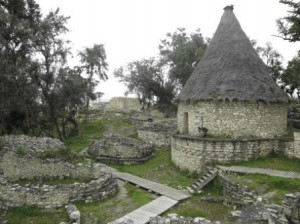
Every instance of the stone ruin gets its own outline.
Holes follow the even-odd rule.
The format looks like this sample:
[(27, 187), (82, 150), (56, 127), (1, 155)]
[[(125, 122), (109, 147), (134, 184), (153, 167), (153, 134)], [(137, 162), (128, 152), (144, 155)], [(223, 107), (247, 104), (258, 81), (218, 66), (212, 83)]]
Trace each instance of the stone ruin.
[(202, 217), (198, 217), (194, 218), (180, 216), (176, 214), (168, 214), (168, 217), (161, 217), (159, 216), (150, 218), (150, 224), (189, 224), (221, 224), (221, 222), (217, 221), (211, 221)]
[(108, 135), (90, 145), (87, 151), (88, 155), (100, 161), (106, 161), (120, 163), (129, 164), (143, 162), (147, 160), (152, 157), (154, 150), (153, 145), (144, 143), (136, 139), (131, 138), (112, 134), (113, 135)]
[(157, 146), (167, 147), (171, 146), (171, 139), (174, 134), (176, 134), (177, 128), (177, 120), (175, 119), (165, 119), (167, 120), (162, 120), (154, 122), (145, 122), (143, 126), (138, 130), (138, 137), (144, 141), (149, 142), (156, 145)]
[[(67, 150), (63, 144), (58, 140), (50, 138), (40, 138), (24, 136), (6, 136), (0, 137), (0, 209), (5, 209), (18, 207), (26, 205), (34, 205), (40, 208), (53, 209), (61, 207), (72, 202), (78, 201), (91, 202), (99, 200), (117, 192), (117, 184), (115, 179), (109, 174), (102, 171), (100, 167), (94, 166), (89, 166), (74, 164), (57, 159), (38, 157), (49, 151)], [(49, 185), (43, 184), (43, 181), (54, 179), (71, 179), (82, 179), (86, 181), (83, 183), (77, 183), (65, 184)], [(26, 182), (25, 186), (18, 183), (19, 181)]]

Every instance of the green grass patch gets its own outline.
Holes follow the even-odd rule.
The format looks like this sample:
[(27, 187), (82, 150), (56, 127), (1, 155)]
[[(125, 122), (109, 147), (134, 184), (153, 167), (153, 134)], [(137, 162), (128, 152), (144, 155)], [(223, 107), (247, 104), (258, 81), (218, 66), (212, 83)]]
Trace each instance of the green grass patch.
[[(153, 200), (155, 196), (146, 191), (129, 184), (126, 184), (117, 194), (97, 202), (89, 203), (79, 202), (75, 203), (81, 214), (81, 219), (82, 223), (92, 223), (103, 224), (114, 220), (132, 211)], [(51, 212), (46, 212), (34, 206), (22, 206), (24, 207), (13, 209), (8, 211), (6, 218), (9, 224), (33, 224), (56, 224), (64, 221), (68, 221), (68, 216), (66, 211), (64, 208)], [(94, 220), (96, 222), (91, 222)]]
[(33, 224), (31, 223), (38, 224), (55, 224), (59, 223), (63, 221), (68, 221), (69, 218), (65, 209), (62, 209), (51, 212), (46, 212), (34, 206), (24, 206), (22, 207), (10, 210), (7, 212), (6, 219), (8, 220), (7, 224)]
[(132, 126), (121, 119), (119, 118), (110, 119), (108, 118), (106, 119), (102, 118), (104, 119), (92, 120), (91, 120), (85, 123), (82, 123), (81, 126), (82, 131), (80, 135), (72, 136), (65, 140), (65, 144), (66, 144), (68, 148), (75, 152), (79, 152), (85, 148), (90, 144), (92, 139), (98, 139), (102, 137), (107, 130), (108, 132), (110, 128), (112, 130), (110, 131), (116, 130), (120, 128), (124, 128)]
[[(130, 184), (126, 184), (123, 189), (118, 192), (118, 194), (107, 198), (101, 201), (87, 204), (82, 202), (76, 203), (77, 208), (80, 210), (82, 223), (87, 223), (93, 219), (98, 220), (96, 223), (103, 224), (114, 220), (132, 211), (153, 200), (154, 196), (151, 194)], [(119, 192), (126, 190), (126, 197), (123, 192)]]
[(219, 203), (210, 202), (201, 200), (203, 196), (202, 194), (197, 194), (199, 195), (195, 195), (188, 199), (180, 203), (173, 208), (168, 211), (167, 211), (165, 215), (168, 214), (175, 213), (182, 216), (191, 217), (203, 217), (212, 220), (217, 221), (222, 221), (222, 223), (225, 223), (229, 224), (234, 223), (237, 221), (233, 218), (232, 218), (230, 213), (231, 209), (231, 208), (226, 206), (219, 202)]
[(247, 186), (251, 189), (258, 193), (262, 195), (272, 195), (264, 197), (267, 201), (269, 203), (276, 203), (281, 204), (285, 194), (296, 192), (300, 192), (300, 180), (298, 179), (288, 179), (279, 177), (275, 177), (266, 175), (258, 174), (245, 174), (241, 175), (230, 175), (230, 176), (234, 181)]
[(222, 197), (223, 195), (223, 184), (218, 180), (220, 179), (216, 178), (211, 182), (209, 183), (202, 189), (204, 190), (201, 194), (202, 196), (206, 195), (210, 195), (216, 197)]
[(265, 157), (263, 157), (253, 160), (242, 162), (232, 163), (228, 165), (243, 166), (250, 167), (263, 168), (274, 169), (288, 171), (299, 172), (300, 174), (300, 160), (298, 159), (287, 158), (287, 157), (283, 155), (272, 154)]
[(189, 174), (188, 172), (182, 171), (175, 167), (171, 160), (171, 150), (162, 148), (157, 148), (154, 157), (147, 161), (141, 164), (127, 165), (121, 165), (109, 164), (112, 166), (122, 172), (126, 172), (140, 177), (167, 185), (179, 189), (190, 185), (200, 176), (197, 174)]

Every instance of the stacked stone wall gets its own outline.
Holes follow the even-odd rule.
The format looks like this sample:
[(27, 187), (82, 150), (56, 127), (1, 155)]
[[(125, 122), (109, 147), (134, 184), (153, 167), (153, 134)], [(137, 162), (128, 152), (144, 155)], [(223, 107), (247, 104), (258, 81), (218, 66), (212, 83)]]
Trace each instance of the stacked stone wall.
[(222, 183), (223, 187), (224, 203), (228, 205), (234, 205), (238, 207), (238, 208), (242, 208), (248, 206), (252, 204), (256, 201), (258, 196), (256, 192), (252, 191), (246, 186), (242, 185), (231, 180), (228, 175), (225, 175), (225, 173), (219, 173), (218, 178), (221, 183)]
[(7, 152), (2, 156), (0, 163), (0, 169), (3, 173), (4, 177), (11, 181), (15, 181), (21, 179), (27, 179), (29, 180), (43, 178), (91, 178), (98, 178), (102, 174), (100, 169), (96, 167), (92, 166), (87, 166), (72, 164), (69, 163), (51, 159), (41, 159), (33, 157), (22, 157), (15, 154), (11, 152)]
[[(194, 104), (184, 103), (180, 103), (178, 106), (178, 112), (177, 116), (178, 120), (178, 129), (180, 133), (195, 136), (199, 136), (199, 128), (207, 128), (209, 134), (215, 135), (237, 137), (249, 137), (272, 138), (281, 136), (285, 134), (287, 130), (287, 104), (273, 104), (259, 103), (237, 102), (199, 102)], [(185, 119), (188, 118), (188, 122), (186, 126)], [(188, 126), (188, 131), (186, 132), (185, 127)]]
[(172, 139), (172, 161), (180, 168), (186, 170), (200, 172), (204, 165), (212, 163), (226, 163), (236, 161), (245, 161), (265, 156), (273, 152), (280, 152), (295, 158), (299, 158), (300, 148), (294, 150), (294, 142), (291, 140), (265, 139), (216, 139), (202, 138), (180, 135), (175, 135)]
[(174, 119), (168, 119), (170, 120), (166, 120), (155, 122), (149, 122), (145, 123), (143, 127), (138, 130), (138, 137), (143, 140), (143, 141), (148, 142), (157, 146), (164, 147), (170, 147), (171, 145), (171, 140), (172, 136), (176, 133), (177, 129), (177, 121)]
[(4, 183), (0, 184), (0, 208), (5, 209), (23, 206), (26, 205), (33, 205), (37, 206), (41, 208), (51, 209), (61, 207), (66, 204), (77, 201), (91, 202), (99, 200), (108, 196), (116, 192), (117, 190), (117, 184), (115, 179), (109, 174), (102, 174), (100, 178), (91, 181), (86, 183), (61, 184), (52, 186), (46, 185), (41, 186), (32, 184), (28, 184), (24, 186), (20, 186), (19, 184), (14, 184)]
[(101, 161), (108, 161), (120, 163), (124, 163), (128, 164), (142, 162), (147, 160), (152, 157), (154, 150), (153, 145), (148, 143), (144, 143), (138, 140), (131, 138), (123, 136), (117, 135), (107, 135), (109, 136), (104, 136), (101, 140), (97, 141), (90, 145), (87, 151), (90, 156)]

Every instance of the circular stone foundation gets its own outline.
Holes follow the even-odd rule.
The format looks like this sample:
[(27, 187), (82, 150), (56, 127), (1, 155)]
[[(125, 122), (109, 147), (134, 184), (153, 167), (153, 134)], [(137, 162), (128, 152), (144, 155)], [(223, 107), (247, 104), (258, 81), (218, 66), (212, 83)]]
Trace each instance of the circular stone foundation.
[(119, 163), (124, 163), (129, 164), (142, 162), (148, 160), (153, 154), (154, 148), (152, 144), (146, 144), (136, 139), (131, 138), (117, 135), (109, 135), (111, 136), (106, 136), (90, 145), (87, 152), (91, 157), (101, 161), (107, 161)]
[(201, 172), (203, 166), (218, 163), (226, 163), (236, 161), (245, 161), (265, 156), (273, 152), (282, 152), (287, 149), (292, 148), (294, 144), (293, 141), (274, 139), (216, 139), (204, 138), (181, 135), (175, 135), (172, 139), (171, 149), (172, 153), (172, 160), (176, 166), (183, 170), (187, 170), (191, 172)]

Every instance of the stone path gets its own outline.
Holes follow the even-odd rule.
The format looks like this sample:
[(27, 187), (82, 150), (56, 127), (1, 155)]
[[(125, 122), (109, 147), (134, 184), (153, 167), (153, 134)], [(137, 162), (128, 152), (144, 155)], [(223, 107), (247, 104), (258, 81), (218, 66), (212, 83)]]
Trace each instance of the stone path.
[(280, 177), (284, 178), (299, 179), (300, 179), (300, 173), (285, 171), (272, 169), (258, 168), (254, 168), (238, 166), (229, 166), (231, 167), (223, 166), (218, 166), (218, 168), (224, 171), (231, 172), (241, 173), (256, 174), (263, 174), (267, 175)]
[(158, 198), (145, 205), (122, 217), (112, 222), (108, 223), (109, 224), (115, 224), (128, 223), (129, 220), (133, 221), (134, 224), (144, 224), (149, 222), (150, 217), (154, 217), (159, 215), (166, 211), (178, 203), (178, 201), (176, 200), (171, 199), (165, 196), (162, 196)]
[(107, 171), (110, 172), (117, 178), (136, 185), (137, 186), (148, 190), (156, 193), (162, 196), (137, 209), (114, 221), (108, 224), (113, 224), (126, 223), (126, 221), (131, 220), (135, 224), (145, 224), (149, 222), (150, 217), (154, 217), (159, 215), (163, 213), (181, 201), (192, 196), (188, 193), (183, 192), (159, 183), (144, 179), (128, 173), (120, 172), (115, 169), (104, 164), (98, 164)]

